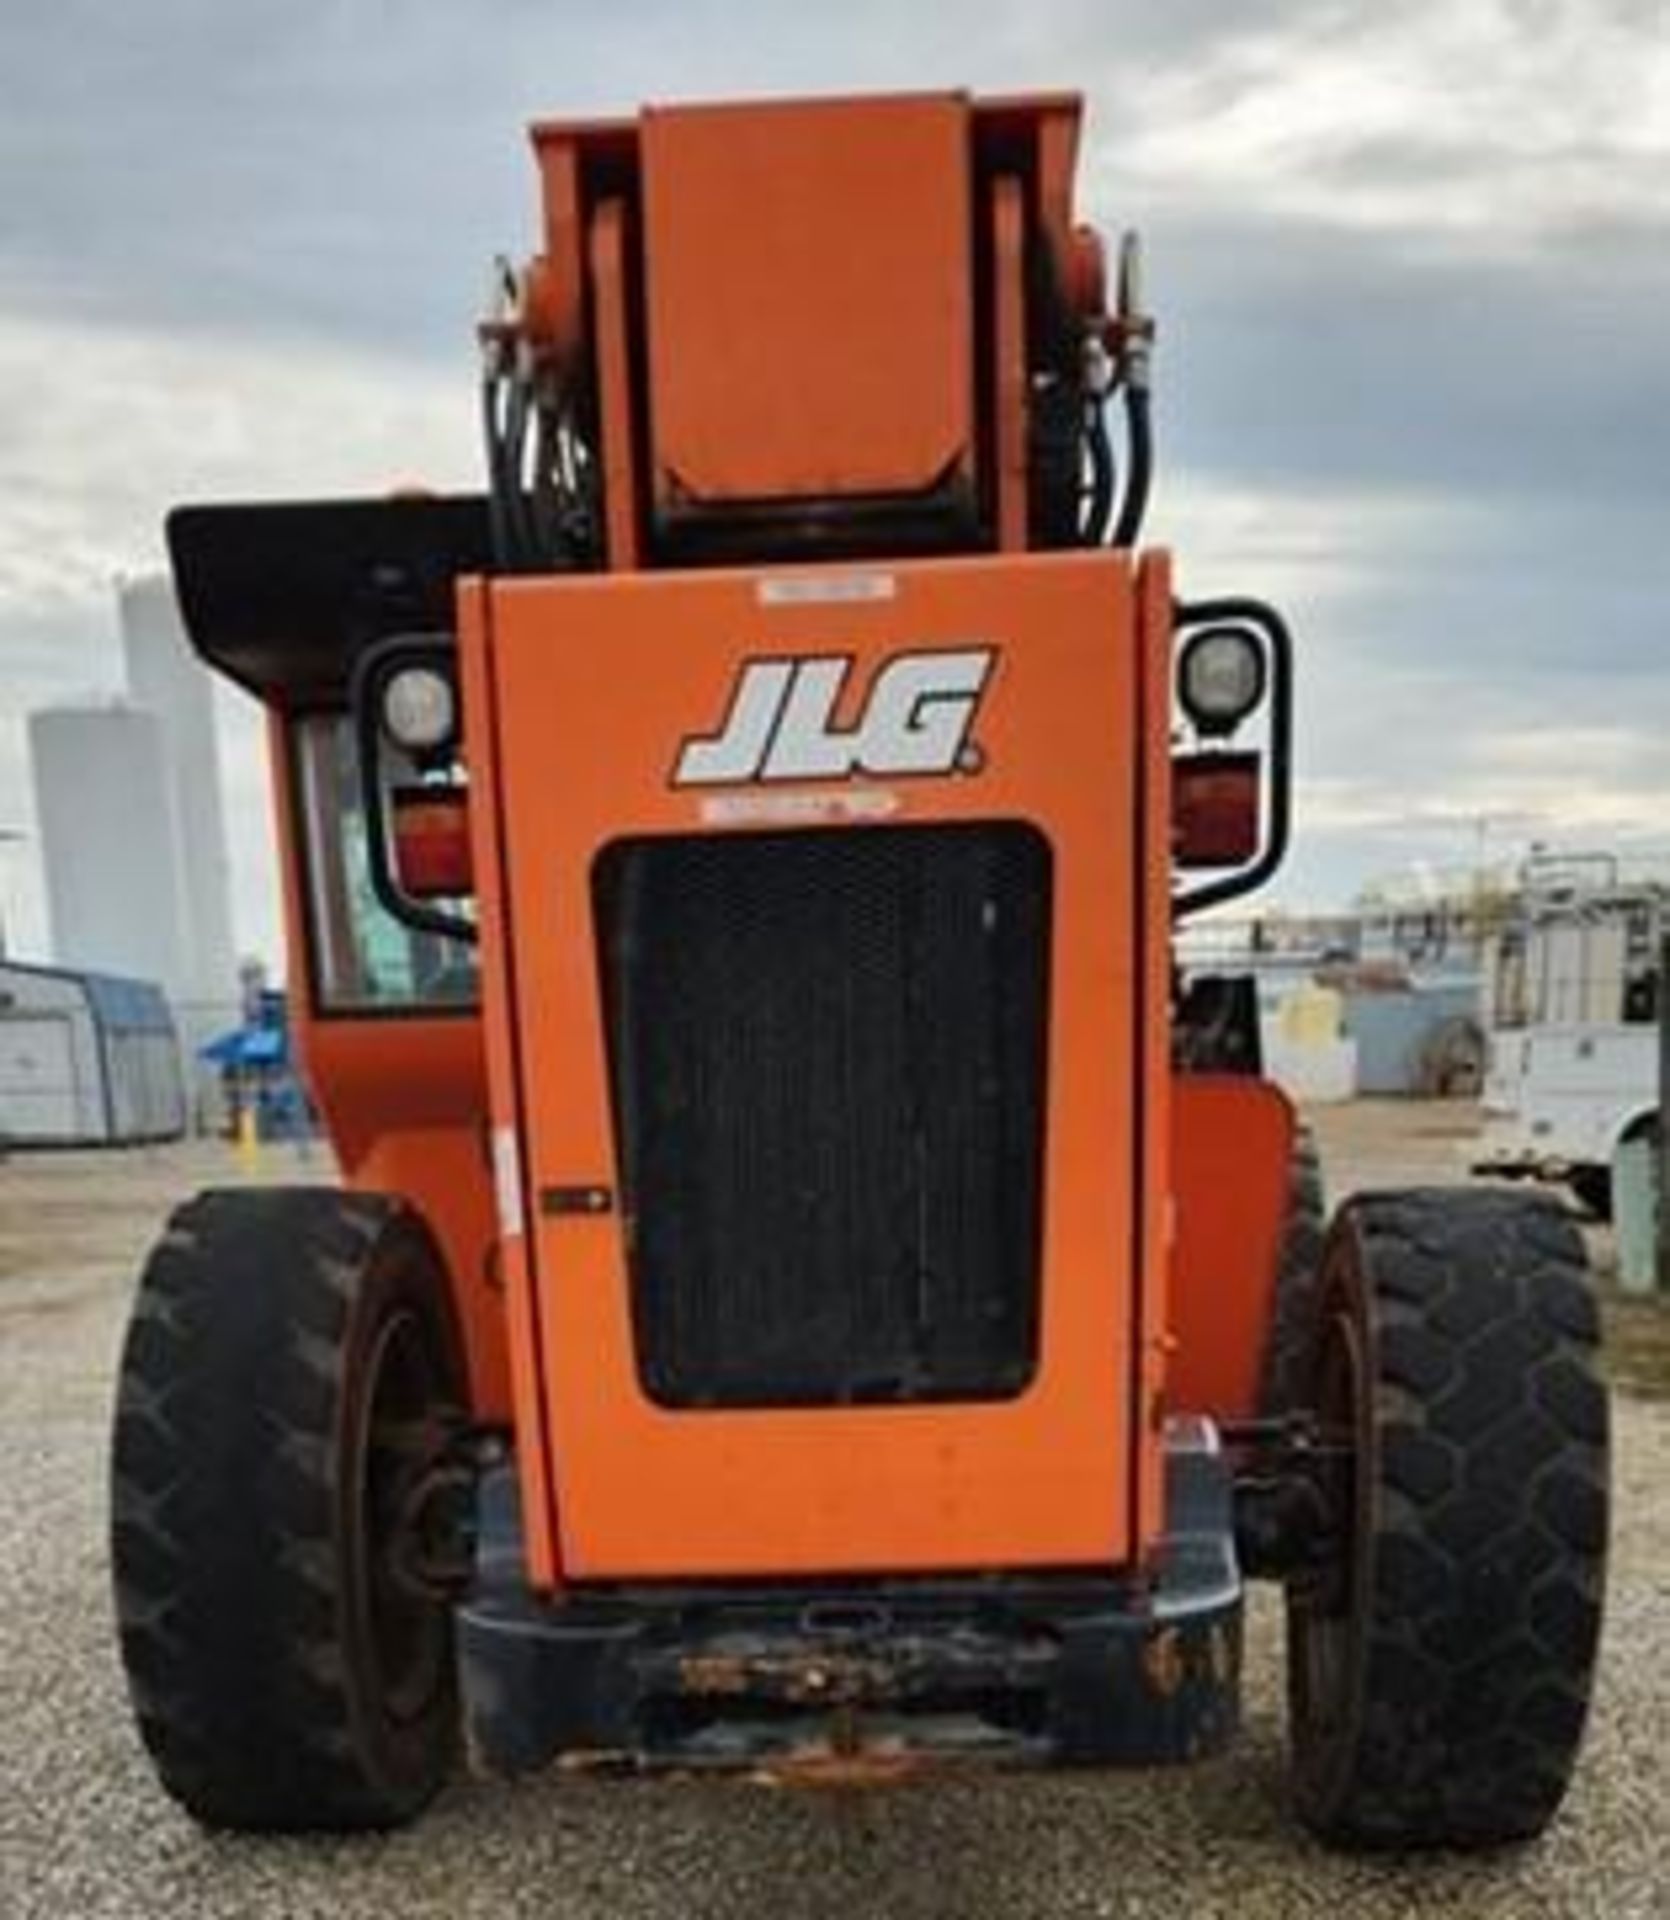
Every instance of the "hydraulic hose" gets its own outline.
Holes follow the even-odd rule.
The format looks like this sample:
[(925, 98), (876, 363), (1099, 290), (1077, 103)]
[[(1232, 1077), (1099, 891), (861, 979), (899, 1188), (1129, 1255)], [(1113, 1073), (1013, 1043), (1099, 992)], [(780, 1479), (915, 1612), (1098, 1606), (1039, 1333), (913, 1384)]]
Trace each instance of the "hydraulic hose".
[(487, 496), (490, 536), (495, 562), (502, 570), (513, 570), (515, 562), (511, 524), (508, 510), (503, 435), (500, 411), (502, 376), (490, 369), (484, 372), (481, 384), (481, 413), (484, 452), (487, 474)]
[(1113, 512), (1116, 477), (1113, 452), (1105, 415), (1105, 399), (1095, 399), (1086, 407), (1083, 443), (1090, 470), (1090, 482), (1080, 524), (1080, 541), (1087, 546), (1100, 546), (1106, 541)]
[(1122, 499), (1111, 542), (1117, 548), (1132, 548), (1138, 538), (1148, 502), (1153, 470), (1153, 440), (1151, 406), (1151, 363), (1154, 329), (1144, 305), (1141, 242), (1133, 231), (1122, 236), (1119, 255), (1117, 309), (1119, 332), (1117, 358), (1123, 392), (1128, 460)]
[(549, 558), (559, 553), (563, 544), (560, 508), (552, 478), (552, 465), (556, 457), (556, 431), (549, 409), (536, 404), (534, 411), (534, 457), (529, 494), (529, 515), (540, 554)]
[(539, 546), (525, 474), (529, 427), (533, 412), (528, 382), (517, 370), (508, 375), (508, 396), (504, 428), (503, 449), (505, 493), (504, 504), (514, 551), (513, 569), (521, 571), (538, 565)]
[(1125, 482), (1119, 513), (1112, 537), (1112, 545), (1120, 549), (1135, 545), (1147, 507), (1153, 469), (1153, 442), (1150, 395), (1144, 369), (1142, 378), (1130, 377), (1123, 388), (1128, 456)]

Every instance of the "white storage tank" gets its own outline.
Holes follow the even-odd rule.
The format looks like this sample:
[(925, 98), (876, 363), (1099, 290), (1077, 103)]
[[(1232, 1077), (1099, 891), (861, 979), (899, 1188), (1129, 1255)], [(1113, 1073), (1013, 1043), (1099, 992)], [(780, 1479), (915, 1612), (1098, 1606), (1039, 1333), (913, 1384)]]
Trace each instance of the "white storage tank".
[(184, 969), (178, 976), (164, 976), (177, 1011), (191, 1028), (207, 1022), (217, 1030), (237, 1015), (238, 991), (230, 901), (230, 872), (216, 739), (213, 678), (189, 646), (170, 577), (155, 573), (118, 582), (119, 615), (128, 693), (133, 703), (161, 721), (164, 767), (179, 837), (180, 879), (186, 945)]
[(31, 715), (28, 723), (39, 835), (54, 959), (62, 967), (119, 974), (160, 983), (173, 996), (191, 969), (178, 828), (162, 725), (156, 715), (120, 701), (46, 708)]

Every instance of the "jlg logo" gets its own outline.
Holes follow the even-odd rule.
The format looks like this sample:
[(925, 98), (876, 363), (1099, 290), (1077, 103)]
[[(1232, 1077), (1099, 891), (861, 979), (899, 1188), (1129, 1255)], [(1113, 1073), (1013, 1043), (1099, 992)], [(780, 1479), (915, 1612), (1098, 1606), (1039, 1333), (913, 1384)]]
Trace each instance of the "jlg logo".
[(884, 776), (932, 775), (978, 770), (979, 752), (968, 737), (995, 655), (989, 648), (902, 654), (889, 660), (874, 674), (861, 715), (850, 729), (833, 725), (853, 663), (842, 656), (750, 661), (744, 666), (720, 732), (684, 740), (674, 774), (675, 783), (684, 786), (847, 778), (856, 774)]

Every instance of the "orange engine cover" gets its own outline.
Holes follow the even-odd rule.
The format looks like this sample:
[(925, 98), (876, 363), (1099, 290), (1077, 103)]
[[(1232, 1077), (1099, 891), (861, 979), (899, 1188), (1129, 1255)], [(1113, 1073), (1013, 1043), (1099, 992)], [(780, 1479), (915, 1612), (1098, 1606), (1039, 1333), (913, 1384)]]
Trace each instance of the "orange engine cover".
[[(490, 771), (503, 830), (502, 865), (478, 846), (486, 925), (484, 988), (490, 1029), (515, 1038), (494, 1078), (494, 1126), (523, 1164), (505, 1247), (513, 1310), (532, 1328), (539, 1405), (522, 1410), (520, 1430), (548, 1435), (559, 1564), (574, 1579), (1121, 1564), (1145, 1544), (1145, 1469), (1159, 1442), (1147, 1395), (1143, 1225), (1161, 1206), (1139, 1151), (1139, 1106), (1163, 1115), (1164, 1087), (1143, 1090), (1141, 1034), (1163, 1031), (1133, 934), (1147, 894), (1140, 823), (1166, 816), (1134, 746), (1143, 691), (1169, 641), (1125, 555), (1101, 553), (907, 563), (859, 571), (785, 570), (502, 581), (466, 589), (461, 603), (477, 772)], [(1006, 1396), (890, 1404), (696, 1404), (668, 1399), (646, 1374), (634, 1316), (656, 1240), (636, 1223), (624, 1178), (600, 978), (598, 885), (623, 843), (836, 833), (867, 838), (956, 823), (1016, 823), (1047, 841), (1053, 863), (1040, 1240), (1033, 1254), (1042, 1312), (1031, 1374)], [(873, 1091), (863, 1078), (804, 1086), (841, 1127), (860, 1125)], [(834, 1217), (820, 1201), (806, 1231), (824, 1232)]]
[(1238, 1074), (1178, 1074), (1172, 1085), (1172, 1168), (1176, 1224), (1170, 1293), (1171, 1329), (1176, 1344), (1166, 1392), (1171, 1405), (1226, 1421), (1257, 1415), (1258, 1387), (1274, 1301), (1274, 1286), (1288, 1211), (1294, 1123), (1292, 1110), (1281, 1090), (1266, 1081)]

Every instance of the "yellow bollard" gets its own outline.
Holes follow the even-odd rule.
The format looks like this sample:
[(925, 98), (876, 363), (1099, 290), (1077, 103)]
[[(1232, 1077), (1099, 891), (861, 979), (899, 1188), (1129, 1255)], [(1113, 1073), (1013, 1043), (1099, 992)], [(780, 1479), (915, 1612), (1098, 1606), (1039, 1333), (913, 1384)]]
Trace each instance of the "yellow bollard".
[(257, 1109), (253, 1101), (240, 1106), (237, 1117), (235, 1141), (235, 1151), (240, 1168), (245, 1177), (253, 1179), (258, 1171), (260, 1154), (260, 1142)]

